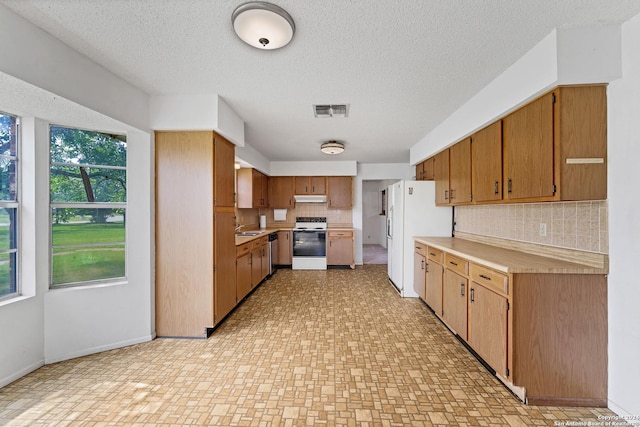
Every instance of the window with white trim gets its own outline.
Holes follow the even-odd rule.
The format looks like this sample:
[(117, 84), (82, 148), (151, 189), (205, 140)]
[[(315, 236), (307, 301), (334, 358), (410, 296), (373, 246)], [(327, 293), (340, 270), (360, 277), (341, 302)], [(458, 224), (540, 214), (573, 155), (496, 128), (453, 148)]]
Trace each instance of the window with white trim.
[(18, 121), (17, 117), (0, 112), (0, 300), (11, 298), (20, 294), (20, 288), (18, 278), (18, 212), (19, 206), (18, 193), (19, 185), (18, 162), (19, 141), (18, 134)]
[(50, 287), (54, 288), (124, 280), (126, 276), (126, 136), (51, 125), (50, 130), (50, 165), (51, 263)]

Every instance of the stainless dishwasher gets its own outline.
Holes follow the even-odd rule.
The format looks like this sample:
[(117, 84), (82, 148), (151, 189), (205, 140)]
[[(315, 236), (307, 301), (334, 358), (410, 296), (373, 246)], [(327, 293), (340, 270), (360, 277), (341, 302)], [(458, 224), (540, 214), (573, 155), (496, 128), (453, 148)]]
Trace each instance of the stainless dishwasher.
[(272, 275), (275, 271), (275, 267), (278, 263), (278, 236), (277, 232), (269, 233), (268, 240), (269, 267), (269, 275)]

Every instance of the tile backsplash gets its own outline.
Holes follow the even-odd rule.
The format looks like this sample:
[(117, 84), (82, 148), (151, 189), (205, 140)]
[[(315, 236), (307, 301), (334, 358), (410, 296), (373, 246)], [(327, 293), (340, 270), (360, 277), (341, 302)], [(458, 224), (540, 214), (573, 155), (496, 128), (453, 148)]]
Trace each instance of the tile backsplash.
[[(608, 254), (608, 207), (606, 201), (585, 201), (583, 202), (565, 202), (518, 204), (505, 204), (473, 206), (456, 206), (456, 231), (479, 235), (559, 247)], [(541, 228), (546, 228), (546, 236), (541, 236)]]

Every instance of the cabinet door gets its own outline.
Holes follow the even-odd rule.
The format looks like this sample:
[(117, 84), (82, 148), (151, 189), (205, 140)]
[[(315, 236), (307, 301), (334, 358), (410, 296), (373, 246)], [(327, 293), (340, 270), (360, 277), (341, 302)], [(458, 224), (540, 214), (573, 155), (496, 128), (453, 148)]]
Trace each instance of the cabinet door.
[(292, 265), (292, 231), (278, 231), (278, 265)]
[(449, 188), (450, 186), (449, 199), (450, 203), (454, 205), (471, 202), (471, 138), (467, 138), (450, 147), (450, 153)]
[(467, 291), (468, 279), (450, 270), (446, 269), (444, 272), (443, 293), (443, 321), (462, 338), (465, 340), (467, 339)]
[(235, 202), (234, 192), (235, 190), (234, 182), (235, 172), (234, 161), (235, 145), (218, 135), (214, 133), (214, 161), (215, 165), (214, 182), (214, 207), (235, 207)]
[(329, 208), (352, 208), (353, 202), (353, 182), (351, 176), (332, 176), (327, 178), (327, 203)]
[(248, 253), (241, 257), (236, 260), (236, 275), (237, 273), (236, 284), (237, 300), (239, 301), (243, 299), (252, 289), (251, 277), (251, 253)]
[(478, 202), (502, 200), (502, 121), (498, 121), (493, 124), (483, 129), (472, 136), (471, 152), (472, 164), (472, 183), (473, 201)]
[(427, 260), (426, 280), (425, 301), (440, 318), (442, 315), (442, 296), (443, 274), (443, 267), (439, 264)]
[(294, 194), (299, 195), (306, 195), (310, 194), (310, 180), (309, 182), (310, 177), (306, 176), (296, 176), (294, 180), (295, 182), (295, 189)]
[(421, 162), (416, 165), (415, 179), (418, 180), (423, 180), (424, 174), (424, 162)]
[(235, 214), (232, 210), (228, 212), (216, 212), (214, 218), (215, 237), (214, 240), (215, 244), (214, 255), (215, 259), (214, 282), (215, 322), (217, 323), (232, 310), (236, 303), (236, 280), (235, 257), (235, 234), (234, 230), (235, 220)]
[(262, 175), (260, 192), (262, 196), (262, 203), (260, 207), (269, 207), (269, 200), (268, 196), (269, 192), (269, 177), (263, 174)]
[(293, 197), (294, 185), (293, 181), (294, 181), (293, 177), (288, 177), (278, 176), (269, 178), (269, 206), (272, 208), (288, 208), (290, 209), (294, 207)]
[(158, 336), (204, 337), (206, 327), (213, 326), (214, 309), (213, 280), (213, 235), (214, 231), (212, 217), (213, 195), (213, 149), (211, 132), (155, 132), (156, 248), (156, 328)]
[(419, 253), (414, 252), (414, 283), (413, 285), (414, 289), (420, 298), (424, 301), (426, 298), (425, 290), (426, 291), (425, 285), (426, 281), (426, 260), (425, 256)]
[(259, 284), (262, 279), (262, 251), (261, 247), (255, 247), (251, 252), (251, 282), (252, 288)]
[(266, 277), (269, 273), (269, 267), (270, 269), (269, 260), (268, 246), (269, 245), (265, 244), (261, 247), (261, 280)]
[(422, 176), (422, 180), (427, 180), (432, 181), (435, 179), (434, 176), (434, 157), (431, 157), (422, 162), (423, 163), (422, 170), (423, 174)]
[(446, 149), (435, 155), (434, 162), (434, 171), (436, 191), (436, 205), (447, 205), (450, 203), (449, 196), (449, 149)]
[(322, 195), (326, 194), (326, 177), (322, 176), (313, 176), (309, 178), (310, 194), (315, 195)]
[(327, 265), (349, 265), (354, 267), (354, 240), (352, 231), (329, 231), (327, 235)]
[(508, 325), (507, 314), (507, 299), (474, 282), (471, 282), (469, 293), (468, 316), (468, 343), (496, 372), (505, 377), (507, 368), (507, 329)]
[(504, 157), (504, 173), (506, 188), (504, 192), (505, 199), (513, 200), (552, 197), (554, 193), (554, 157), (553, 134), (553, 99), (554, 95), (550, 93), (516, 111), (503, 119)]

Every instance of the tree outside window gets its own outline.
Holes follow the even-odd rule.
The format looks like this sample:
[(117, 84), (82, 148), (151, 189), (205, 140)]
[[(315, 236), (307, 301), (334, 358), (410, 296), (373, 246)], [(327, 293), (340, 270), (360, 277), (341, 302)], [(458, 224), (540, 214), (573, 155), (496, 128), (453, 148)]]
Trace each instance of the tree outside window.
[(51, 212), (51, 287), (57, 287), (108, 281), (126, 278), (126, 137), (119, 135), (111, 135), (100, 132), (54, 126), (50, 126), (50, 190)]
[(18, 258), (18, 191), (19, 187), (18, 176), (18, 134), (17, 129), (18, 121), (15, 116), (0, 113), (0, 300), (19, 295), (20, 291), (17, 274)]

